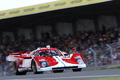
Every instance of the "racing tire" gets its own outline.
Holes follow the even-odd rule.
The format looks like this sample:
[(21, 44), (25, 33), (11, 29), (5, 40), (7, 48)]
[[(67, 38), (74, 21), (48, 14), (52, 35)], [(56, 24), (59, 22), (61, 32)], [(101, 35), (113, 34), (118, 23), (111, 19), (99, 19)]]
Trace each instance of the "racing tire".
[(65, 70), (54, 70), (53, 73), (61, 73)]
[(19, 72), (18, 70), (18, 66), (16, 62), (14, 62), (13, 65), (13, 69), (15, 74), (18, 75), (26, 75), (27, 72), (26, 71), (22, 72)]
[(73, 72), (77, 72), (82, 70), (82, 68), (76, 68), (78, 69), (73, 69), (72, 68)]
[(43, 72), (44, 71), (38, 72), (37, 70), (35, 61), (32, 61), (32, 65), (31, 66), (32, 70), (34, 73), (35, 74), (42, 74)]

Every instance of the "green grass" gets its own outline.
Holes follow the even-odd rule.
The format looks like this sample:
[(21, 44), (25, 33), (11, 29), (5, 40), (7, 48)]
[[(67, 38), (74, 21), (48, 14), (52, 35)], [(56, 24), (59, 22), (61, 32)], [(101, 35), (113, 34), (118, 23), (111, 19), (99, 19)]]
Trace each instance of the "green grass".
[(90, 79), (91, 80), (120, 80), (120, 77), (111, 77), (107, 78), (102, 78)]
[(108, 69), (120, 69), (120, 66), (116, 66), (114, 67), (108, 67)]

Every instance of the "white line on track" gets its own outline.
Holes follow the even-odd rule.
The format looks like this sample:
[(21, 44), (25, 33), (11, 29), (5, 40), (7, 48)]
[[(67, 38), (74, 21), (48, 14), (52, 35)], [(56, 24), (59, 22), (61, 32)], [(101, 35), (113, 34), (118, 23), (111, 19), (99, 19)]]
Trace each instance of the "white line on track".
[(95, 75), (93, 76), (75, 76), (63, 77), (55, 77), (43, 78), (36, 78), (30, 79), (32, 78), (22, 79), (5, 79), (8, 80), (37, 80), (39, 79), (42, 80), (40, 79), (44, 80), (48, 80), (61, 79), (70, 79), (83, 78), (95, 78), (108, 77), (116, 77), (120, 76), (120, 75)]

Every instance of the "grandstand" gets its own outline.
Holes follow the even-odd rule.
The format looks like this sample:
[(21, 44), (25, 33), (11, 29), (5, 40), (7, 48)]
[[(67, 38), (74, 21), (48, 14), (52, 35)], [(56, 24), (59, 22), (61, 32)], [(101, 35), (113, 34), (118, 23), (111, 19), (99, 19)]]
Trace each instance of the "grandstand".
[[(39, 12), (34, 12), (34, 11), (29, 13), (21, 14), (10, 16), (3, 16), (5, 11), (0, 11), (0, 59), (1, 67), (5, 66), (4, 67), (3, 72), (7, 72), (8, 71), (12, 73), (12, 64), (10, 63), (9, 67), (7, 67), (9, 62), (7, 62), (7, 60), (6, 56), (11, 52), (16, 52), (20, 51), (23, 52), (30, 51), (37, 48), (39, 46), (45, 46), (49, 43), (52, 47), (56, 47), (66, 52), (71, 53), (72, 53), (71, 49), (72, 47), (76, 47), (78, 52), (81, 52), (84, 56), (88, 67), (89, 66), (94, 66), (94, 58), (93, 54), (94, 53), (89, 50), (87, 50), (91, 47), (95, 50), (97, 54), (100, 53), (97, 56), (97, 66), (105, 65), (109, 65), (113, 63), (111, 61), (110, 50), (103, 44), (109, 44), (113, 49), (113, 53), (114, 55), (113, 60), (114, 64), (120, 63), (119, 59), (120, 59), (119, 49), (120, 41), (119, 39), (120, 35), (120, 17), (119, 13), (120, 13), (119, 7), (120, 1), (118, 0), (92, 0), (95, 1), (101, 1), (99, 2), (94, 2), (83, 4), (78, 4), (71, 6), (66, 7), (68, 8), (63, 7), (59, 7), (58, 9), (54, 8), (51, 10), (48, 9), (47, 11)], [(71, 0), (69, 1), (74, 1), (70, 3), (74, 3), (77, 1), (93, 1), (91, 0)], [(65, 4), (66, 3), (62, 2), (62, 4), (58, 4), (56, 2), (54, 6), (63, 5)], [(33, 6), (29, 8), (31, 9), (29, 10), (33, 10), (35, 9), (33, 8), (37, 6)], [(13, 12), (9, 11), (7, 13), (13, 14)], [(12, 75), (7, 73), (6, 73), (5, 75)], [(23, 9), (21, 8), (17, 9), (14, 10), (16, 10)], [(45, 8), (50, 6), (44, 6)], [(20, 11), (16, 12), (15, 13), (20, 13), (18, 12)], [(44, 7), (40, 7), (38, 8), (42, 8)], [(26, 11), (28, 10), (27, 8)]]

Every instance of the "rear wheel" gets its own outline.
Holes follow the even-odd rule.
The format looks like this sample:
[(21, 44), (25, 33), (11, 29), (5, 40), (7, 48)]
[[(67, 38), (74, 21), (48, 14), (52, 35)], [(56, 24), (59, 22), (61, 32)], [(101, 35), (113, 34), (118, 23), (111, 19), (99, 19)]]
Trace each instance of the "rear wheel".
[(19, 72), (18, 70), (18, 66), (16, 62), (14, 62), (13, 65), (13, 69), (15, 74), (18, 75), (26, 75), (27, 72), (26, 71), (22, 72)]
[(32, 65), (31, 66), (34, 73), (35, 74), (42, 74), (43, 72), (44, 71), (38, 72), (37, 70), (35, 61), (32, 61)]
[(77, 72), (82, 70), (82, 68), (76, 68), (78, 69), (73, 69), (72, 68), (73, 72)]
[(53, 73), (61, 73), (65, 70), (54, 70)]

